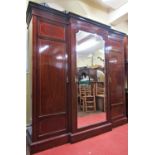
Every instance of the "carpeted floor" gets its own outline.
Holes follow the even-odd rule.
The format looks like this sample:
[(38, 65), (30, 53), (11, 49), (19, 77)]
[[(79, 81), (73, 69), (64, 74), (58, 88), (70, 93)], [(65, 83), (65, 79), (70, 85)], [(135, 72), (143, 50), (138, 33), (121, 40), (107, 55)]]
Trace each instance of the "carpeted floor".
[(88, 112), (88, 114), (84, 116), (78, 117), (78, 128), (85, 126), (86, 126), (100, 122), (102, 122), (106, 121), (106, 113), (104, 112), (99, 112), (97, 113), (91, 113), (89, 114)]
[(85, 140), (72, 144), (67, 144), (57, 147), (43, 151), (39, 153), (33, 154), (36, 155), (128, 155), (128, 125), (126, 124), (119, 127), (115, 128), (111, 131)]

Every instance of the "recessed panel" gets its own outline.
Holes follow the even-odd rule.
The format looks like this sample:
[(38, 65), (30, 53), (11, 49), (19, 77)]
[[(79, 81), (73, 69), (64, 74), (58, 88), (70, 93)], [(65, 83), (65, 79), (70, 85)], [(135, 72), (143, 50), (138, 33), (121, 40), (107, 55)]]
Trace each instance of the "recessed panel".
[(66, 111), (66, 62), (66, 53), (65, 55), (66, 45), (63, 43), (46, 40), (39, 39), (39, 63), (38, 61), (39, 66), (38, 70), (39, 90), (38, 102), (40, 115), (44, 115), (62, 112)]
[(40, 135), (44, 136), (48, 134), (52, 135), (53, 134), (58, 133), (56, 132), (61, 132), (62, 130), (65, 131), (67, 127), (66, 128), (67, 124), (66, 126), (66, 120), (65, 115), (55, 115), (57, 116), (53, 116), (50, 118), (43, 118), (43, 119), (39, 121), (39, 135), (42, 136)]
[(109, 37), (109, 44), (110, 48), (109, 57), (109, 91), (110, 97), (111, 111), (111, 115), (112, 119), (116, 119), (124, 116), (125, 107), (124, 106), (125, 103), (124, 98), (125, 93), (124, 82), (125, 82), (124, 79), (125, 72), (124, 71), (124, 60), (123, 43), (121, 39), (120, 40), (117, 36), (113, 37)]
[(123, 56), (123, 55), (121, 51), (122, 50), (116, 49), (119, 51), (115, 52), (116, 51), (112, 49), (110, 53), (109, 54), (109, 64), (112, 65), (120, 64), (124, 63), (123, 59), (124, 61)]
[(49, 37), (58, 39), (65, 40), (65, 28), (62, 26), (58, 25), (54, 25), (50, 23), (42, 21), (40, 21), (39, 24), (39, 34), (44, 36), (48, 36)]
[(110, 42), (110, 46), (111, 46), (115, 49), (122, 49), (122, 45), (123, 45), (121, 41), (119, 40), (110, 39), (109, 44)]
[[(116, 105), (112, 105), (112, 108), (111, 113), (112, 119), (123, 116), (124, 114), (124, 105), (123, 104), (119, 104), (122, 102), (118, 103), (116, 103)], [(118, 104), (119, 105), (117, 105), (117, 104)]]

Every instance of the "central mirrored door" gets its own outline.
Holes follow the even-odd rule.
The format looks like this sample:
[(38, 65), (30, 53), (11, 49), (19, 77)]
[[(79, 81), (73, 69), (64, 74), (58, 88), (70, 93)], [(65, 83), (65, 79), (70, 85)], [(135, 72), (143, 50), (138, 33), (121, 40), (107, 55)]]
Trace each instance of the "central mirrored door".
[(105, 75), (105, 42), (101, 36), (97, 34), (79, 30), (76, 34), (76, 56), (77, 82), (77, 114), (77, 127), (79, 128), (106, 121), (107, 120), (106, 115), (106, 102)]

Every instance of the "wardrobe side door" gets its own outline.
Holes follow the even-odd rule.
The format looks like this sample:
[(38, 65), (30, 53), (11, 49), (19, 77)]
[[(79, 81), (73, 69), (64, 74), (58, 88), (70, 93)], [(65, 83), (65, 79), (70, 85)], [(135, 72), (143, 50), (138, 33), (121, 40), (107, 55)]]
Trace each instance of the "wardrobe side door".
[(67, 89), (66, 85), (67, 69), (66, 45), (65, 41), (63, 41), (65, 37), (65, 27), (61, 26), (54, 25), (51, 23), (47, 23), (43, 21), (41, 21), (39, 25), (39, 29), (38, 50), (38, 56), (37, 61), (38, 59), (37, 67), (38, 65), (37, 76), (37, 81), (38, 92), (37, 96), (38, 112), (38, 124), (37, 122), (38, 127), (37, 132), (38, 138), (46, 138), (44, 137), (59, 135), (67, 132)]
[(109, 89), (111, 109), (111, 118), (113, 123), (114, 123), (125, 116), (125, 99), (124, 80), (125, 76), (124, 59), (124, 55), (123, 40), (116, 36), (109, 36), (109, 45), (110, 49), (109, 54)]

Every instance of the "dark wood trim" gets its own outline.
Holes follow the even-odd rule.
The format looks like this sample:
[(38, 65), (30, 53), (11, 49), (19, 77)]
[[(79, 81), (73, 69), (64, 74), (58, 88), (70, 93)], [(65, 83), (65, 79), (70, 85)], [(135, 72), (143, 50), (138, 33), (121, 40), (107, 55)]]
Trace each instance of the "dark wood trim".
[[(29, 1), (28, 7), (26, 13), (26, 21), (28, 25), (31, 18), (32, 14), (35, 15), (45, 18), (49, 19), (50, 21), (51, 19), (54, 20), (48, 15), (51, 14), (56, 15), (62, 17), (62, 20), (65, 19), (64, 24), (68, 24), (66, 22), (71, 18), (73, 18), (77, 20), (82, 21), (95, 25), (99, 27), (101, 27), (109, 31), (109, 33), (113, 34), (114, 35), (122, 36), (123, 37), (128, 35), (124, 33), (113, 29), (112, 30), (111, 26), (109, 26), (107, 25), (93, 20), (79, 15), (71, 12), (63, 11), (65, 12), (59, 11), (58, 10), (48, 7), (47, 7), (37, 3)], [(63, 21), (57, 20), (55, 21), (60, 22), (61, 22)], [(47, 12), (48, 14), (45, 13)], [(39, 13), (38, 11), (39, 9)]]
[(49, 138), (35, 142), (32, 142), (31, 139), (27, 133), (27, 140), (30, 152), (31, 155), (34, 153), (38, 153), (37, 152), (45, 150), (49, 148), (56, 147), (54, 146), (59, 146), (69, 142), (69, 134), (64, 134), (57, 136)]
[(72, 77), (71, 72), (72, 64), (70, 63), (72, 63), (71, 59), (72, 61), (71, 54), (72, 50), (72, 46), (71, 42), (72, 44), (71, 35), (71, 25), (69, 24), (66, 29), (66, 40), (68, 43), (66, 47), (68, 55), (67, 53), (68, 60), (67, 58), (68, 65), (67, 68), (68, 68), (67, 72), (67, 76), (68, 80), (67, 87), (68, 94), (67, 95), (68, 103), (67, 101), (68, 108), (67, 113), (68, 111), (68, 120), (69, 120), (68, 125), (68, 129), (71, 133), (72, 131), (72, 121), (73, 123), (72, 118), (72, 103), (71, 105), (72, 101), (72, 97), (71, 99), (72, 93), (72, 87), (71, 83)]
[(126, 105), (126, 115), (128, 119), (128, 89), (125, 89), (125, 93)]
[(120, 103), (111, 104), (111, 106), (116, 106), (123, 105), (123, 102), (118, 102)]
[(127, 117), (123, 117), (119, 119), (118, 119), (114, 121), (113, 121), (112, 125), (113, 129), (115, 127), (117, 127), (124, 124), (128, 123), (128, 121)]
[(37, 126), (37, 79), (36, 81), (37, 77), (37, 69), (36, 71), (37, 65), (37, 53), (38, 49), (37, 42), (37, 29), (38, 31), (37, 24), (37, 17), (35, 16), (33, 16), (32, 20), (33, 26), (32, 30), (33, 36), (32, 40), (33, 44), (32, 59), (32, 104), (33, 102), (32, 107), (32, 133), (33, 133), (32, 136), (32, 141), (36, 141), (37, 139), (37, 132), (36, 134)]
[(38, 34), (38, 38), (46, 40), (54, 41), (59, 42), (66, 43), (66, 41), (65, 40), (55, 39), (57, 38), (52, 38), (47, 36), (43, 36)]
[(125, 89), (125, 93), (126, 107), (126, 115), (128, 119), (128, 36), (125, 36), (124, 39), (124, 53), (125, 53), (124, 57), (125, 61), (124, 60), (125, 64), (125, 81), (126, 85)]
[(76, 93), (77, 95), (75, 84), (76, 68), (75, 63), (76, 65), (76, 55), (75, 50), (76, 52), (75, 46), (76, 48), (76, 44), (75, 40), (76, 40), (75, 36), (76, 30), (73, 24), (72, 23), (71, 19), (70, 21), (70, 69), (71, 85), (71, 92), (70, 96), (71, 100), (71, 106), (70, 104), (71, 110), (71, 120), (70, 118), (71, 124), (71, 131), (72, 133), (76, 132), (77, 128), (77, 106), (73, 103), (77, 103), (76, 98), (77, 98)]
[(111, 46), (110, 45), (108, 39), (109, 35), (107, 35), (107, 37), (105, 45), (105, 65), (106, 69), (105, 70), (106, 84), (106, 90), (107, 102), (106, 111), (108, 111), (107, 115), (107, 119), (110, 123), (111, 121), (111, 109), (110, 94), (110, 86), (109, 88), (110, 84), (110, 80), (108, 72), (109, 72), (109, 48), (107, 48)]
[(110, 26), (103, 24), (93, 20), (79, 15), (71, 12), (68, 12), (68, 16), (69, 18), (73, 18), (79, 21), (83, 21), (97, 26), (100, 27), (104, 28), (105, 29), (110, 29)]
[(47, 19), (51, 21), (57, 22), (58, 23), (67, 24), (67, 17), (65, 20), (64, 17), (60, 16), (56, 16), (55, 14), (50, 14), (42, 10), (34, 9), (33, 8), (32, 14), (38, 16), (38, 17)]
[(126, 34), (122, 32), (115, 30), (111, 28), (109, 30), (109, 34), (110, 32), (113, 36), (116, 35), (120, 36), (120, 38), (126, 36)]
[(116, 119), (117, 120), (121, 118), (124, 117), (124, 114), (122, 114), (112, 117), (113, 123)]
[(75, 133), (71, 133), (70, 136), (70, 141), (71, 143), (78, 142), (78, 141), (86, 139), (100, 134), (103, 133), (107, 132), (112, 130), (112, 125), (111, 123), (107, 123), (107, 124), (100, 126), (88, 129), (89, 130), (84, 130), (80, 132)]
[[(29, 1), (28, 7), (26, 13), (27, 18), (28, 16), (28, 14), (32, 12), (32, 10), (36, 9), (41, 11), (45, 11), (45, 12), (54, 14), (55, 15), (61, 16), (65, 18), (66, 18), (66, 14), (63, 12), (56, 10), (52, 8), (47, 7), (40, 4)], [(25, 20), (28, 21), (28, 18)]]
[(42, 119), (54, 116), (61, 115), (66, 115), (66, 112), (58, 112), (60, 113), (55, 113), (51, 114), (43, 115), (38, 116), (39, 119)]
[(52, 132), (46, 132), (48, 133), (38, 135), (38, 139), (39, 138), (45, 137), (44, 138), (48, 136), (48, 137), (51, 136), (59, 134), (60, 135), (65, 133), (66, 131), (66, 129), (61, 129), (63, 130), (59, 130)]
[(77, 127), (77, 132), (80, 132), (85, 130), (89, 130), (89, 129), (101, 126), (103, 126), (109, 123), (109, 121), (105, 120), (107, 121), (101, 122), (97, 122), (93, 124), (90, 124), (90, 125), (78, 128)]

